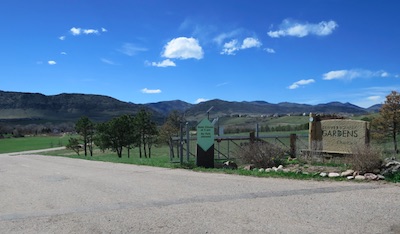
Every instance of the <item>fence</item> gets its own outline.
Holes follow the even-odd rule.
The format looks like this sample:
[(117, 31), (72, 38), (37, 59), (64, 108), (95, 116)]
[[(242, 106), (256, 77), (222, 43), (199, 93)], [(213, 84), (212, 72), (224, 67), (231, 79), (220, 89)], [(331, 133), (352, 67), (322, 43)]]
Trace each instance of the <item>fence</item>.
[[(308, 148), (308, 134), (301, 134), (303, 135), (285, 133), (285, 135), (257, 135), (253, 132), (251, 132), (247, 135), (229, 135), (215, 136), (214, 141), (214, 160), (230, 160), (235, 158), (235, 153), (242, 145), (257, 141), (261, 141), (275, 144), (283, 148), (288, 155), (295, 158), (300, 152), (300, 151)], [(184, 138), (183, 133), (181, 136), (172, 138), (174, 147), (172, 151), (170, 151), (170, 157), (171, 161), (182, 162), (187, 161), (185, 162), (195, 161), (196, 154), (197, 140), (197, 136), (190, 136), (188, 133)]]

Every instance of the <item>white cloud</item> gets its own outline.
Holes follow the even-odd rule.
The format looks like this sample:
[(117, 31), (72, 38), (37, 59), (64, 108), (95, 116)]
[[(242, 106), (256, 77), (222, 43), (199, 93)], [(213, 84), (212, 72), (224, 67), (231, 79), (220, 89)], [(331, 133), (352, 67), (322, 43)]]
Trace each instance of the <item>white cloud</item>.
[(223, 45), (223, 49), (221, 52), (221, 54), (231, 55), (235, 55), (236, 53), (234, 52), (241, 50), (257, 47), (259, 47), (263, 44), (256, 38), (250, 37), (246, 38), (245, 38), (241, 44), (239, 44), (238, 40), (234, 39), (229, 42), (228, 42)]
[(133, 56), (140, 52), (148, 51), (147, 50), (147, 48), (141, 47), (139, 47), (133, 44), (129, 43), (124, 43), (120, 49), (118, 51), (124, 54), (129, 56)]
[(195, 102), (195, 104), (198, 104), (199, 103), (208, 101), (208, 99), (202, 98), (198, 98)]
[[(78, 36), (82, 34), (88, 35), (91, 34), (100, 34), (100, 30), (102, 32), (106, 32), (108, 31), (104, 28), (101, 28), (101, 30), (95, 29), (85, 29), (73, 27), (70, 29), (70, 33), (74, 36)], [(65, 35), (63, 39), (59, 38), (60, 40), (64, 40), (65, 39)]]
[(268, 53), (276, 53), (274, 49), (270, 48), (265, 48), (264, 50)]
[(389, 75), (390, 74), (384, 71), (373, 71), (362, 69), (351, 69), (349, 70), (337, 70), (328, 72), (324, 74), (323, 75), (323, 80), (351, 80), (357, 78), (362, 78), (383, 77), (388, 77)]
[(202, 59), (204, 55), (203, 49), (202, 48), (199, 44), (198, 40), (197, 40), (193, 38), (182, 37), (178, 37), (173, 39), (164, 46), (164, 52), (163, 50), (162, 56), (166, 58), (185, 59), (192, 59), (190, 58), (198, 59)]
[(169, 59), (166, 59), (160, 62), (154, 62), (150, 63), (151, 66), (160, 67), (175, 67), (176, 65), (173, 61)]
[(50, 65), (56, 65), (57, 64), (56, 61), (52, 60), (49, 60), (48, 63)]
[(250, 37), (244, 39), (242, 45), (241, 44), (241, 49), (247, 49), (255, 47), (259, 48), (262, 44), (258, 39)]
[(224, 86), (230, 83), (228, 82), (222, 82), (224, 83), (220, 83), (215, 86), (218, 87)]
[(111, 65), (116, 65), (113, 61), (103, 58), (99, 59), (104, 63)]
[(301, 86), (307, 85), (315, 82), (315, 80), (314, 79), (310, 79), (306, 80), (302, 79), (303, 80), (300, 80), (296, 82), (295, 82), (287, 88), (292, 89), (296, 89), (300, 87)]
[(235, 51), (237, 51), (241, 48), (240, 47), (237, 40), (233, 39), (235, 40), (231, 40), (231, 41), (224, 44), (223, 49), (221, 53), (221, 54), (234, 55), (235, 55)]
[(63, 51), (59, 53), (62, 55), (67, 55), (67, 53)]
[(237, 29), (235, 30), (234, 30), (230, 32), (226, 33), (222, 33), (215, 37), (213, 40), (215, 42), (219, 45), (220, 45), (227, 39), (235, 37), (239, 35), (243, 30), (241, 29)]
[(334, 20), (326, 21), (322, 21), (316, 24), (304, 23), (305, 24), (298, 23), (287, 19), (282, 22), (283, 23), (279, 26), (279, 30), (274, 31), (270, 31), (266, 34), (273, 38), (277, 38), (286, 36), (303, 37), (310, 35), (325, 36), (332, 34), (334, 30), (339, 26)]
[(74, 27), (70, 29), (71, 34), (75, 36), (82, 34), (81, 33), (81, 28), (76, 28)]
[(156, 94), (161, 93), (161, 90), (159, 89), (155, 89), (153, 90), (145, 88), (141, 90), (142, 93), (149, 94)]
[(390, 75), (390, 74), (386, 72), (382, 72), (381, 75), (381, 77), (389, 77)]
[(98, 30), (94, 29), (83, 29), (83, 33), (86, 34), (97, 34), (100, 32)]
[(60, 35), (59, 40), (63, 40), (62, 41), (66, 39), (66, 36), (61, 36)]
[(382, 97), (377, 95), (378, 96), (371, 96), (367, 97), (367, 100), (374, 101), (378, 101), (382, 99)]

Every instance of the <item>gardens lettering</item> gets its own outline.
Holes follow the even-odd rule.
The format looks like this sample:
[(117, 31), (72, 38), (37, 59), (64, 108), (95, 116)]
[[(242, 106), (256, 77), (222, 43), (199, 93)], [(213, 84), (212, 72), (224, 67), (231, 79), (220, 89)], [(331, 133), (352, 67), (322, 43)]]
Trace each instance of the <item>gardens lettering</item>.
[(358, 137), (358, 135), (357, 130), (324, 130), (323, 132), (323, 136), (338, 137), (354, 137), (354, 138)]

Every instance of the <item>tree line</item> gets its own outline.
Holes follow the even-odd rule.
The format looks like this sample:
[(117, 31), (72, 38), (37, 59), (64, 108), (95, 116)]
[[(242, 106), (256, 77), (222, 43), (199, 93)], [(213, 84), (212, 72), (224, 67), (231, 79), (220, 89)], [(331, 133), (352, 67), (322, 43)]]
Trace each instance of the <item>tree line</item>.
[(159, 144), (166, 143), (173, 153), (173, 146), (172, 137), (178, 136), (182, 120), (181, 115), (178, 111), (173, 111), (167, 118), (165, 122), (162, 126), (158, 127), (151, 117), (151, 113), (145, 109), (141, 109), (136, 115), (122, 115), (105, 122), (95, 124), (87, 117), (83, 116), (76, 122), (75, 129), (79, 136), (70, 138), (66, 148), (76, 151), (75, 152), (79, 155), (82, 150), (85, 156), (93, 156), (93, 150), (96, 145), (101, 151), (110, 150), (117, 153), (117, 157), (121, 158), (125, 148), (129, 159), (131, 149), (135, 148), (139, 148), (139, 157), (151, 158), (151, 151), (153, 146)]

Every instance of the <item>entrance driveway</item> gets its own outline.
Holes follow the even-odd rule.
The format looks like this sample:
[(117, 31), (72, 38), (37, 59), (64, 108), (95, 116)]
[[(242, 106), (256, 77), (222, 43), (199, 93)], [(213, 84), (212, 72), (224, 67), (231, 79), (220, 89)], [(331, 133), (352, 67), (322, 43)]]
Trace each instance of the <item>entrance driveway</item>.
[(89, 161), (69, 158), (18, 154), (2, 154), (0, 158), (0, 233), (7, 233), (400, 233), (400, 185), (372, 182), (365, 183), (349, 182), (305, 181), (282, 179), (259, 178), (231, 175), (193, 172), (186, 170), (161, 168)]

